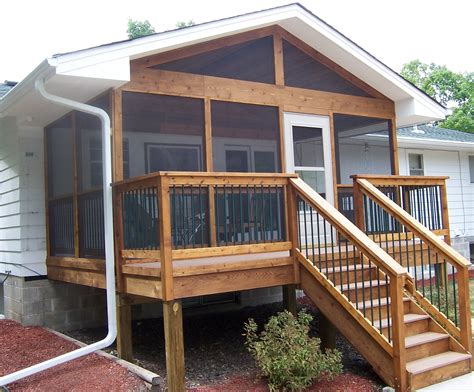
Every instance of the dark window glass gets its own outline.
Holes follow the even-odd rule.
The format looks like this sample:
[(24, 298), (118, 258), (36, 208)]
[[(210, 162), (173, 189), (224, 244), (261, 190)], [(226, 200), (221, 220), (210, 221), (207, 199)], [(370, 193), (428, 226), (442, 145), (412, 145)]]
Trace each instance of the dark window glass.
[(268, 83), (274, 83), (275, 79), (273, 47), (273, 40), (271, 36), (221, 48), (200, 54), (165, 63), (152, 67), (157, 69), (212, 76), (259, 82)]
[(334, 124), (337, 170), (337, 175), (338, 183), (343, 184), (351, 184), (353, 180), (349, 177), (354, 174), (382, 174), (387, 175), (392, 174), (392, 163), (391, 142), (390, 123), (388, 120), (366, 117), (334, 114)]
[(284, 40), (283, 41), (283, 55), (284, 65), (285, 85), (295, 87), (359, 96), (370, 97), (370, 95), (341, 76), (309, 55)]
[[(269, 106), (213, 101), (211, 105), (213, 156), (214, 171), (224, 171), (262, 172), (266, 170), (273, 172), (280, 172), (279, 121), (278, 108)], [(272, 165), (268, 162), (272, 160)], [(270, 155), (274, 156), (273, 160)]]
[(156, 171), (204, 171), (203, 162), (204, 113), (204, 103), (202, 99), (187, 98), (153, 94), (124, 92), (122, 100), (123, 104), (123, 138), (128, 141), (124, 146), (124, 167), (125, 165), (125, 150), (128, 163), (128, 168), (124, 175), (133, 177)]

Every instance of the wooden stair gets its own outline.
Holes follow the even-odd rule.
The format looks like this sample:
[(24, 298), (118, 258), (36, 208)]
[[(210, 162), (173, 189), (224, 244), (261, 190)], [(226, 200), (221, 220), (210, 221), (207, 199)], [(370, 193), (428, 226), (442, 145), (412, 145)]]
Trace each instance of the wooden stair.
[[(471, 372), (472, 356), (463, 349), (456, 340), (443, 329), (422, 309), (409, 297), (405, 294), (403, 301), (406, 360), (406, 369), (409, 388), (414, 390)], [(375, 280), (374, 270), (359, 264), (354, 264), (348, 267), (338, 266), (325, 268), (324, 265), (321, 269), (324, 274), (353, 304), (360, 311), (388, 338), (391, 321), (389, 308), (390, 300), (385, 289), (385, 281)], [(333, 313), (337, 308), (333, 306), (328, 312), (324, 312), (324, 307), (318, 306), (325, 315), (337, 328), (341, 318)], [(313, 290), (309, 287), (308, 279), (302, 279), (302, 288), (311, 299), (318, 305), (317, 301), (322, 299), (312, 297)], [(368, 355), (364, 355), (363, 349), (358, 348), (382, 378), (387, 377)], [(375, 285), (380, 284), (381, 298), (371, 298), (370, 284), (373, 293)], [(345, 336), (357, 349), (354, 339), (354, 335)], [(321, 284), (314, 277), (312, 284)], [(315, 268), (305, 265), (306, 269)], [(343, 334), (343, 328), (339, 328)]]

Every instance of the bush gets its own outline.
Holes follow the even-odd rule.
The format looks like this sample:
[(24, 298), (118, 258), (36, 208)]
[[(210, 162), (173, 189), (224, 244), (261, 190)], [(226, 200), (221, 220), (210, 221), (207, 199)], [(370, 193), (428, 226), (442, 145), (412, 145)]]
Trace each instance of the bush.
[(320, 338), (310, 338), (308, 334), (312, 316), (303, 311), (298, 314), (297, 319), (290, 312), (285, 311), (271, 317), (261, 333), (257, 334), (258, 326), (252, 318), (245, 324), (244, 328), (247, 348), (254, 358), (263, 376), (267, 378), (270, 391), (299, 391), (312, 384), (313, 380), (323, 376), (331, 379), (342, 371), (341, 353), (336, 350), (327, 350), (324, 354), (320, 348)]

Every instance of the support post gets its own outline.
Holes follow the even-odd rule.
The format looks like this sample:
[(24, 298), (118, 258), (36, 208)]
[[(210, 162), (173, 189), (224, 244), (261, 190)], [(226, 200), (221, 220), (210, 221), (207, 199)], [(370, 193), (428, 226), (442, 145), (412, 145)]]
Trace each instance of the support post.
[(185, 391), (185, 378), (184, 355), (183, 329), (182, 312), (182, 307), (181, 300), (163, 301), (163, 316), (165, 341), (167, 380), (168, 391), (173, 392), (181, 392)]
[(321, 342), (321, 348), (323, 352), (327, 349), (336, 349), (336, 339), (335, 328), (329, 320), (324, 316), (322, 312), (320, 312), (320, 321), (319, 326)]
[(290, 285), (286, 285), (282, 286), (283, 298), (283, 304), (284, 308), (294, 315), (296, 318), (297, 314), (297, 310), (296, 291), (296, 285), (294, 284), (288, 284)]
[(132, 317), (131, 304), (126, 302), (121, 294), (117, 294), (117, 299), (116, 303), (117, 311), (117, 348), (118, 356), (123, 359), (130, 362), (133, 360), (133, 353), (132, 330)]
[(406, 366), (405, 335), (404, 321), (403, 290), (405, 281), (403, 276), (398, 276), (390, 275), (390, 308), (392, 316), (392, 333), (393, 355), (394, 379), (394, 387), (397, 392), (403, 392), (407, 390), (408, 384)]

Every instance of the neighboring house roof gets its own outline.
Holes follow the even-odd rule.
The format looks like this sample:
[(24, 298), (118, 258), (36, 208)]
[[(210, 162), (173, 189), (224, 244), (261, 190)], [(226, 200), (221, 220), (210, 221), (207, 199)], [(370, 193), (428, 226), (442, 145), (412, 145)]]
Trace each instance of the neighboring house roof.
[(84, 102), (106, 90), (123, 85), (130, 80), (130, 60), (136, 59), (268, 26), (278, 25), (306, 43), (380, 92), (394, 102), (398, 124), (403, 126), (443, 119), (447, 114), (447, 109), (438, 103), (345, 36), (299, 4), (291, 4), (192, 26), (186, 28), (168, 31), (134, 39), (122, 41), (68, 53), (58, 54), (45, 60), (22, 81), (12, 91), (5, 99), (0, 100), (0, 115), (27, 116), (33, 119), (32, 125), (44, 125), (61, 115), (60, 110), (44, 103), (34, 91), (34, 83), (37, 78), (45, 78), (47, 89), (51, 92)]
[(449, 129), (426, 125), (417, 125), (419, 126), (401, 128), (397, 129), (397, 135), (398, 145), (402, 147), (410, 147), (421, 148), (430, 146), (434, 146), (452, 149), (460, 149), (467, 150), (474, 153), (474, 133), (470, 133)]
[(463, 132), (461, 131), (443, 128), (427, 125), (418, 125), (420, 126), (413, 127), (399, 128), (397, 131), (397, 136), (405, 138), (426, 139), (444, 141), (461, 142), (474, 143), (474, 133)]
[(17, 82), (7, 81), (7, 79), (4, 83), (0, 83), (0, 99), (1, 99), (17, 84)]

